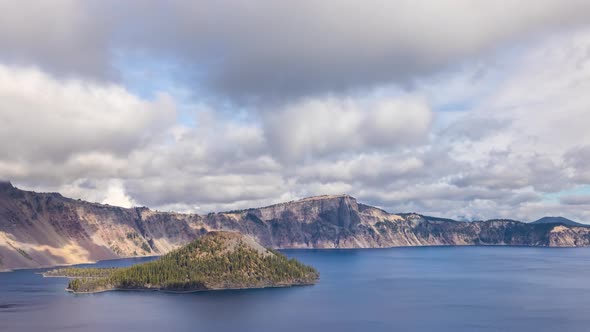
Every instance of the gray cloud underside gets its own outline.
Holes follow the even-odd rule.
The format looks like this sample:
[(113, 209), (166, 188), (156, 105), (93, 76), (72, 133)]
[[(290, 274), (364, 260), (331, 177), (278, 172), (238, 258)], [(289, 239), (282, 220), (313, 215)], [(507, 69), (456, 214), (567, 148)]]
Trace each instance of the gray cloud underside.
[(167, 57), (181, 62), (175, 77), (205, 88), (221, 97), (243, 102), (267, 102), (325, 93), (367, 89), (385, 83), (411, 84), (415, 78), (427, 75), (475, 56), (496, 51), (499, 47), (551, 32), (586, 23), (590, 20), (590, 2), (582, 0), (549, 0), (506, 2), (455, 0), (423, 3), (371, 0), (360, 4), (356, 1), (321, 2), (308, 0), (291, 2), (262, 1), (78, 1), (60, 0), (48, 2), (3, 2), (0, 6), (0, 59), (14, 63), (40, 65), (46, 70), (65, 76), (80, 75), (97, 79), (116, 79), (117, 74), (113, 56), (119, 52), (138, 52), (154, 57)]

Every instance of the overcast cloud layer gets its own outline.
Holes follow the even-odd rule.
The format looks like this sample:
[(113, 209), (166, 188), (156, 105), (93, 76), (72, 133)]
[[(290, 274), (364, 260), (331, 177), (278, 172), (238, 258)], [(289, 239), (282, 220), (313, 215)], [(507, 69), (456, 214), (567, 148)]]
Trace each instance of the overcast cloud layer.
[(523, 1), (513, 4), (484, 1), (448, 0), (422, 5), (404, 1), (331, 2), (301, 1), (282, 5), (273, 1), (155, 2), (63, 1), (0, 2), (0, 176), (26, 189), (60, 191), (64, 195), (123, 206), (144, 205), (163, 210), (206, 212), (256, 206), (313, 195), (344, 193), (394, 212), (416, 212), (467, 219), (506, 218), (532, 220), (545, 215), (559, 215), (590, 223), (590, 3), (586, 1)]

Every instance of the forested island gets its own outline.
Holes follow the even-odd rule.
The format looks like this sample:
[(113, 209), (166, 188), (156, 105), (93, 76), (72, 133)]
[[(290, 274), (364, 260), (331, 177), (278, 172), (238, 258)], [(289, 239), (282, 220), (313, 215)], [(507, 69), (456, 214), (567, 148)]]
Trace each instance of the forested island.
[(124, 268), (60, 268), (43, 273), (48, 277), (64, 277), (71, 278), (67, 290), (76, 293), (89, 293), (113, 290), (159, 290), (177, 292), (186, 292), (208, 290), (249, 288), (281, 287), (314, 284), (319, 278), (319, 273), (312, 267), (305, 265), (294, 259), (289, 259), (280, 253), (263, 247), (251, 238), (236, 232), (225, 232), (220, 231), (209, 233), (181, 248), (171, 252), (154, 261)]

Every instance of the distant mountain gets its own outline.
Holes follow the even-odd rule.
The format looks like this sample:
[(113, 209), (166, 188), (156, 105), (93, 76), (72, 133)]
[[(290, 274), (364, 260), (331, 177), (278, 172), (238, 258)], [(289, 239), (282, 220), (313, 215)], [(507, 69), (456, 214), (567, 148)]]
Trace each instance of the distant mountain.
[[(423, 215), (416, 213), (397, 213), (398, 216), (409, 219), (425, 221), (436, 222), (453, 222), (458, 221), (453, 219), (436, 217), (431, 216)], [(464, 221), (468, 221), (466, 220), (461, 220)]]
[(537, 220), (533, 222), (530, 223), (533, 224), (561, 224), (569, 226), (590, 227), (590, 225), (588, 225), (576, 222), (572, 220), (562, 217), (544, 217), (542, 218)]
[(267, 248), (378, 248), (402, 246), (481, 245), (566, 246), (590, 246), (590, 228), (550, 223), (524, 223), (512, 220), (463, 221), (425, 216), (418, 214), (393, 214), (378, 208), (357, 203), (356, 199), (348, 195), (318, 196), (264, 207), (203, 215), (153, 211), (145, 207), (125, 208), (88, 202), (67, 198), (57, 193), (39, 193), (21, 190), (8, 183), (0, 183), (0, 270), (43, 267), (133, 256), (163, 255), (188, 243), (211, 231), (221, 230), (236, 231), (250, 236)]

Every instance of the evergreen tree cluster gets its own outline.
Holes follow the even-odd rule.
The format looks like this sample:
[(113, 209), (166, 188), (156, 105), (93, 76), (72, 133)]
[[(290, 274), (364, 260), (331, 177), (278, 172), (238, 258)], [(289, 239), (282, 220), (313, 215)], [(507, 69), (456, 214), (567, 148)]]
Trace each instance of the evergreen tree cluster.
[(154, 261), (125, 268), (98, 269), (94, 268), (69, 268), (52, 271), (55, 275), (59, 275), (76, 278), (70, 281), (68, 288), (75, 292), (92, 292), (113, 289), (159, 289), (175, 291), (187, 291), (232, 288), (249, 288), (312, 284), (319, 278), (319, 274), (313, 267), (307, 266), (294, 259), (289, 259), (280, 253), (272, 250), (259, 251), (240, 240), (229, 242), (225, 236), (205, 236)]

